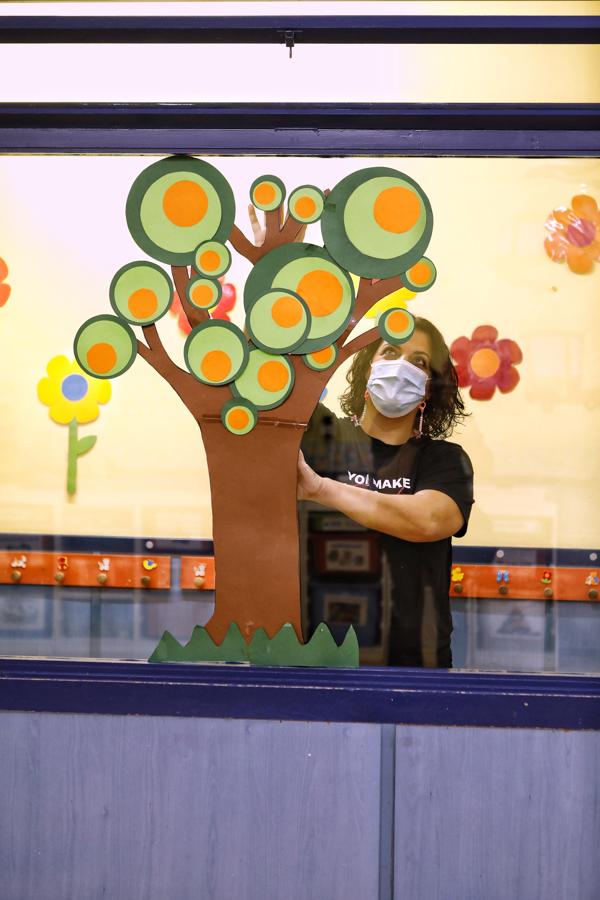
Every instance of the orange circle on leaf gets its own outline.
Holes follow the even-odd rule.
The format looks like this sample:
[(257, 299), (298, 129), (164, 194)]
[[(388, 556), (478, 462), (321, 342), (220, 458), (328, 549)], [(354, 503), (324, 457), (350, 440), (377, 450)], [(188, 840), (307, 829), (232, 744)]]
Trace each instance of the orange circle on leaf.
[(166, 216), (175, 226), (188, 227), (198, 224), (204, 217), (208, 208), (208, 198), (203, 188), (195, 182), (188, 180), (182, 180), (174, 183), (166, 190), (163, 199), (163, 209)]
[(308, 218), (314, 215), (317, 207), (314, 199), (308, 196), (299, 197), (294, 206), (294, 212), (299, 216), (303, 218)]
[(478, 378), (488, 378), (493, 376), (497, 372), (500, 365), (500, 360), (496, 351), (489, 348), (482, 348), (474, 353), (470, 361), (471, 368)]
[(419, 261), (409, 270), (408, 274), (411, 281), (417, 285), (423, 285), (431, 278), (431, 272), (428, 263), (424, 261)]
[(201, 307), (206, 307), (210, 305), (214, 298), (214, 291), (208, 284), (199, 284), (192, 288), (190, 295), (192, 302)]
[(254, 198), (257, 203), (263, 205), (270, 205), (275, 199), (276, 194), (274, 186), (267, 182), (262, 182), (257, 185), (254, 191)]
[(330, 346), (320, 350), (316, 351), (310, 354), (311, 359), (316, 363), (320, 365), (323, 365), (327, 363), (332, 359), (333, 355), (333, 348)]
[(285, 365), (278, 361), (272, 360), (264, 363), (258, 368), (257, 379), (259, 384), (262, 389), (268, 392), (275, 393), (284, 389), (288, 383), (289, 377), (289, 373)]
[(398, 334), (406, 331), (410, 324), (410, 320), (408, 316), (404, 311), (398, 310), (389, 315), (386, 321), (386, 325), (389, 329), (391, 331)]
[(247, 427), (250, 421), (250, 417), (247, 410), (240, 408), (233, 408), (230, 412), (227, 418), (228, 424), (235, 430), (242, 430)]
[(220, 349), (207, 352), (200, 363), (200, 370), (205, 379), (212, 382), (218, 382), (222, 381), (229, 376), (232, 368), (232, 363), (228, 354)]
[(296, 291), (308, 305), (312, 316), (319, 317), (330, 315), (339, 307), (343, 297), (343, 286), (335, 275), (325, 270), (315, 269), (303, 276), (297, 286)]
[(283, 328), (290, 328), (295, 326), (301, 320), (303, 311), (300, 303), (294, 297), (280, 296), (273, 304), (271, 312), (273, 321), (279, 326)]
[(88, 365), (90, 369), (99, 374), (105, 374), (113, 369), (117, 360), (117, 355), (113, 345), (104, 342), (93, 344), (87, 352), (86, 356)]
[(131, 314), (136, 318), (143, 319), (151, 317), (156, 311), (158, 307), (158, 298), (153, 290), (145, 288), (141, 288), (132, 292), (128, 300), (128, 307)]
[(199, 265), (202, 270), (212, 272), (218, 268), (221, 261), (220, 255), (215, 250), (207, 250), (202, 253), (199, 260)]
[(418, 221), (421, 209), (421, 202), (416, 193), (405, 187), (398, 186), (385, 189), (378, 195), (374, 203), (373, 212), (375, 220), (380, 227), (386, 231), (399, 234), (409, 231)]

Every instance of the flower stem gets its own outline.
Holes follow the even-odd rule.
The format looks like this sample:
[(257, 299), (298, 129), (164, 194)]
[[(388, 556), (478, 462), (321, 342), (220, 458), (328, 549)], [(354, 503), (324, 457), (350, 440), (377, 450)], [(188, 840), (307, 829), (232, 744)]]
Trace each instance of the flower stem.
[(76, 493), (77, 477), (77, 445), (78, 433), (77, 420), (73, 419), (69, 424), (68, 451), (67, 478), (67, 493), (72, 496)]

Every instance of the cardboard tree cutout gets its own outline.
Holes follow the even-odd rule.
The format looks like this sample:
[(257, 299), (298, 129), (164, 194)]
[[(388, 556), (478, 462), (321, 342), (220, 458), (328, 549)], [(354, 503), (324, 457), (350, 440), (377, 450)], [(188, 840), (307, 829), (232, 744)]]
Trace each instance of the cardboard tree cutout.
[[(350, 332), (375, 303), (404, 286), (415, 292), (427, 289), (435, 278), (435, 266), (423, 256), (433, 231), (430, 201), (416, 182), (393, 168), (364, 168), (343, 179), (326, 195), (316, 186), (304, 185), (292, 191), (284, 218), (285, 187), (279, 178), (265, 174), (251, 183), (250, 200), (265, 213), (265, 242), (259, 247), (250, 242), (234, 223), (235, 205), (231, 187), (219, 171), (203, 160), (178, 156), (153, 163), (137, 177), (127, 198), (126, 217), (133, 239), (149, 256), (171, 267), (174, 284), (192, 329), (185, 342), (185, 372), (165, 352), (155, 325), (172, 303), (173, 286), (166, 272), (154, 263), (136, 260), (120, 269), (111, 281), (110, 300), (116, 315), (95, 316), (83, 325), (75, 337), (75, 354), (83, 369), (98, 378), (112, 378), (125, 372), (139, 353), (174, 389), (199, 425), (206, 453), (211, 489), (216, 576), (216, 606), (205, 631), (220, 644), (234, 622), (245, 640), (272, 638), (284, 627), (302, 641), (296, 492), (298, 452), (305, 428), (329, 378), (346, 359), (382, 336), (397, 344), (409, 339), (415, 324), (407, 309), (390, 308), (380, 317), (379, 326), (347, 342)], [(229, 268), (232, 255), (225, 242), (254, 265), (244, 288), (245, 328), (209, 316), (222, 294), (219, 280)], [(320, 220), (324, 247), (300, 241), (306, 225)], [(132, 325), (141, 326), (147, 343), (135, 338)], [(356, 292), (349, 272), (361, 277)]]

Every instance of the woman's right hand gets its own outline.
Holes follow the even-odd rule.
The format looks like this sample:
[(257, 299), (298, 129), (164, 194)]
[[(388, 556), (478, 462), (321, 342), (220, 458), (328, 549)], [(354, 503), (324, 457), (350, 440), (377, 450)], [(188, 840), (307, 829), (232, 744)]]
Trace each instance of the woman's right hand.
[(324, 479), (315, 472), (306, 462), (302, 452), (300, 450), (298, 462), (298, 474), (297, 497), (300, 500), (317, 500), (323, 485)]

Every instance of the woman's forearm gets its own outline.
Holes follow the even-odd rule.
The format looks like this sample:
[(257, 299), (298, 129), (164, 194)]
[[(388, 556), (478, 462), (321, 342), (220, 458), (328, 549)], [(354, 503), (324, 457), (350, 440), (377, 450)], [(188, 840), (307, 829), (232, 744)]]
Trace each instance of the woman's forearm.
[(418, 495), (388, 495), (354, 486), (327, 478), (320, 478), (319, 491), (310, 498), (319, 504), (336, 509), (367, 528), (385, 533), (408, 541), (419, 542), (436, 540), (435, 525), (426, 501)]

